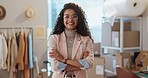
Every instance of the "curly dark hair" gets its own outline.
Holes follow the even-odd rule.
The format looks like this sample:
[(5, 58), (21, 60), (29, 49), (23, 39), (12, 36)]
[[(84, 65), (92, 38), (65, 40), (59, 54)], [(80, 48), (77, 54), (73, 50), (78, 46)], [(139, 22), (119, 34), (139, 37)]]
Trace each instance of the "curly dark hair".
[(91, 34), (88, 27), (88, 22), (87, 22), (85, 17), (85, 13), (82, 8), (78, 5), (74, 3), (68, 3), (66, 4), (65, 4), (63, 8), (60, 12), (60, 14), (59, 14), (55, 25), (53, 30), (51, 34), (61, 34), (64, 30), (65, 26), (63, 20), (64, 12), (68, 9), (73, 9), (76, 13), (78, 16), (78, 24), (76, 28), (78, 30), (76, 32), (81, 35), (84, 36), (89, 36), (91, 39)]

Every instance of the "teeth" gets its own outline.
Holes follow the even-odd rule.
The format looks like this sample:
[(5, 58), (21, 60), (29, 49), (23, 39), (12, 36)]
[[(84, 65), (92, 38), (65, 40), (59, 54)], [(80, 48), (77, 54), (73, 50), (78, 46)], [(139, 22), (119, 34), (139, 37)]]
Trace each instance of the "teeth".
[(70, 24), (74, 24), (72, 23), (67, 23)]

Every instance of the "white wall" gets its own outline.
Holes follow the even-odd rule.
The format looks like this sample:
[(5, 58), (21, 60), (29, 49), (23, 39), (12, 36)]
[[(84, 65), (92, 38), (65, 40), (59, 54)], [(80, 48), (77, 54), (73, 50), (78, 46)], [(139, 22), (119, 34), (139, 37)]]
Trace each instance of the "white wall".
[[(3, 27), (9, 27), (13, 26), (18, 27), (32, 27), (33, 29), (33, 42), (34, 52), (37, 57), (38, 57), (39, 65), (40, 68), (44, 67), (43, 61), (46, 59), (46, 47), (47, 41), (46, 37), (45, 39), (40, 39), (36, 38), (35, 33), (36, 33), (35, 29), (37, 25), (42, 25), (46, 27), (44, 28), (47, 29), (48, 21), (48, 14), (47, 1), (49, 0), (0, 0), (0, 5), (4, 6), (6, 10), (6, 17), (2, 20), (0, 22), (0, 28)], [(31, 7), (35, 10), (36, 16), (29, 20), (25, 17), (24, 12), (27, 7)], [(3, 74), (1, 70), (0, 73), (1, 78), (7, 78), (4, 73)], [(45, 31), (45, 36), (46, 34), (46, 30)]]
[(145, 0), (147, 4), (147, 7), (143, 15), (143, 42), (142, 40), (143, 44), (143, 50), (148, 50), (148, 0)]

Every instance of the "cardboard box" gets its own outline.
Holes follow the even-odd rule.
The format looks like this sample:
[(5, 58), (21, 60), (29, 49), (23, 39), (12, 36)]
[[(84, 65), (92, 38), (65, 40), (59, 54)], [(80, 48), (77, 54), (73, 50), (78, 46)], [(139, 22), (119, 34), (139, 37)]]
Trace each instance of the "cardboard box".
[(94, 43), (94, 55), (99, 55), (100, 53), (100, 43)]
[[(124, 31), (123, 35), (124, 33), (123, 40), (123, 47), (139, 47), (140, 45), (140, 32), (138, 31)], [(112, 31), (112, 46), (116, 47), (120, 47), (120, 32), (118, 31)]]
[(117, 47), (121, 46), (120, 45), (119, 42), (120, 44), (120, 35), (118, 34), (121, 34), (117, 31), (112, 31), (112, 46)]
[(108, 78), (116, 78), (116, 73), (115, 75), (116, 70), (115, 72), (116, 68), (116, 59), (115, 55), (110, 54), (106, 54), (105, 56), (104, 54), (105, 62), (105, 77)]
[(140, 32), (138, 31), (125, 31), (124, 34), (124, 47), (139, 47), (140, 45)]
[(107, 54), (105, 56), (104, 54), (105, 62), (105, 69), (111, 71), (111, 72), (115, 72), (116, 63), (116, 59), (115, 55)]
[[(142, 50), (142, 52), (141, 50), (135, 61), (136, 63), (136, 69), (139, 70), (147, 70), (148, 64), (148, 60), (147, 62), (148, 58), (148, 51), (146, 51)], [(143, 65), (141, 67), (138, 65)]]
[(122, 67), (126, 67), (126, 68), (130, 66), (131, 62), (130, 64), (131, 60), (131, 53), (129, 52), (121, 52), (123, 53), (117, 52), (116, 55), (116, 65)]
[[(120, 22), (115, 22), (112, 28), (112, 31), (120, 31)], [(124, 31), (131, 31), (131, 22), (124, 22)]]
[(145, 56), (144, 60), (143, 58), (143, 68), (144, 70), (148, 70), (148, 56)]
[(92, 69), (88, 70), (87, 75), (88, 73), (88, 78), (92, 78), (90, 77), (97, 78), (105, 78), (105, 61), (103, 57), (95, 57), (94, 60), (94, 65)]

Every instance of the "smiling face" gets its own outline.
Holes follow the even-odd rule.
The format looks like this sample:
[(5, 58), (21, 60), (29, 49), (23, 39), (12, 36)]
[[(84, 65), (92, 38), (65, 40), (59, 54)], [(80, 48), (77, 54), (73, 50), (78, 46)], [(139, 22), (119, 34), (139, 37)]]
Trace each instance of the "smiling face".
[(66, 28), (66, 29), (71, 30), (75, 29), (77, 27), (78, 23), (78, 17), (76, 13), (73, 9), (69, 9), (65, 10), (63, 18), (64, 20), (64, 24)]

